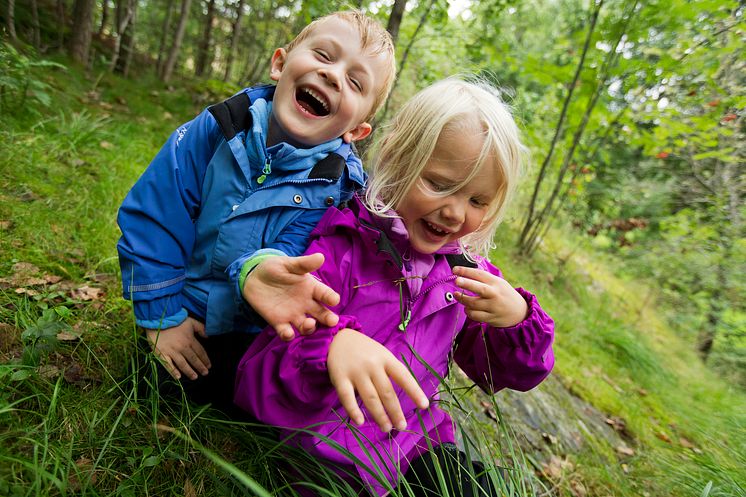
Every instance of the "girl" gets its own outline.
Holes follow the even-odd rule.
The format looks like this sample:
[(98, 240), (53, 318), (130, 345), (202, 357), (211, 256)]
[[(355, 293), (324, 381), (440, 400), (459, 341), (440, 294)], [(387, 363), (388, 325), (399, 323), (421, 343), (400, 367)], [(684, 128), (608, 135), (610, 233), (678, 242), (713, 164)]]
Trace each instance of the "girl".
[[(511, 287), (484, 257), (520, 174), (521, 145), (516, 124), (494, 90), (485, 85), (450, 78), (424, 89), (404, 106), (384, 138), (372, 164), (371, 180), (363, 198), (355, 197), (344, 210), (329, 209), (312, 234), (308, 253), (323, 253), (324, 262), (314, 275), (341, 295), (340, 303), (332, 308), (340, 317), (336, 327), (319, 327), (314, 334), (283, 343), (270, 328), (258, 338), (243, 357), (237, 373), (235, 403), (264, 422), (292, 429), (312, 427), (290, 439), (312, 454), (326, 459), (344, 474), (356, 470), (371, 495), (382, 496), (398, 484), (401, 476), (437, 494), (437, 480), (427, 476), (428, 451), (464, 460), (455, 448), (452, 420), (438, 405), (439, 376), (446, 377), (450, 357), (482, 388), (493, 393), (505, 387), (525, 391), (539, 384), (553, 368), (553, 322), (529, 292)], [(457, 463), (452, 471), (457, 485), (471, 488), (470, 480), (459, 482)], [(414, 377), (403, 378), (397, 374), (403, 367)], [(411, 386), (412, 380), (419, 384), (427, 399)], [(346, 449), (352, 457), (343, 455), (335, 443)], [(358, 407), (355, 390), (365, 405)], [(390, 423), (385, 411), (396, 413)], [(356, 428), (345, 419), (347, 411)]]

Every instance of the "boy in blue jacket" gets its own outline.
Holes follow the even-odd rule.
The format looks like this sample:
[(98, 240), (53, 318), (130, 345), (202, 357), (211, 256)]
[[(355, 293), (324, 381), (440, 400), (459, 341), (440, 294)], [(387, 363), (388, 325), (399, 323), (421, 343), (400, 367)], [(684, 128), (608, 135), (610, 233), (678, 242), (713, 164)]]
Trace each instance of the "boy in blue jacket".
[[(334, 13), (310, 23), (288, 46), (274, 50), (269, 76), (277, 85), (248, 88), (220, 104), (214, 105), (175, 131), (127, 195), (119, 211), (118, 222), (122, 232), (118, 248), (125, 298), (133, 300), (136, 320), (168, 373), (181, 382), (188, 396), (196, 401), (230, 405), (237, 362), (257, 331), (256, 316), (240, 294), (247, 272), (271, 255), (300, 256), (306, 249), (309, 235), (327, 208), (345, 201), (364, 183), (365, 174), (350, 144), (371, 134), (370, 121), (389, 93), (395, 74), (393, 42), (380, 24), (356, 11)], [(300, 258), (301, 274), (313, 269), (320, 261)], [(313, 317), (297, 325), (310, 331), (314, 326)], [(323, 319), (331, 315), (320, 306), (316, 318)]]

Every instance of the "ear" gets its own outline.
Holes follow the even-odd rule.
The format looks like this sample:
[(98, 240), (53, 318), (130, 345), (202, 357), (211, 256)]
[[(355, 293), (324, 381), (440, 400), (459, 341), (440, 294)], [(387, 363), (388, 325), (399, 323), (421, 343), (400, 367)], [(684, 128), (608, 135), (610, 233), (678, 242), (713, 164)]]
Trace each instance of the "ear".
[(356, 141), (361, 140), (369, 136), (372, 131), (372, 127), (368, 122), (363, 122), (352, 129), (346, 132), (341, 136), (344, 142), (348, 143)]
[(277, 48), (273, 54), (271, 61), (270, 74), (270, 78), (275, 81), (278, 81), (283, 70), (287, 55), (287, 51), (283, 48)]

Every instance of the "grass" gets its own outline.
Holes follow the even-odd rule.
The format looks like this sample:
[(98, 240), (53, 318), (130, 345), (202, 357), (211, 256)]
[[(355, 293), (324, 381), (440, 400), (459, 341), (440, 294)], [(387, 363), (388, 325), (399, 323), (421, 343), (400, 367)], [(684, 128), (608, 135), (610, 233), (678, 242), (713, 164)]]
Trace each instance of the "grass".
[[(115, 213), (127, 190), (175, 126), (196, 114), (206, 103), (192, 98), (204, 92), (200, 82), (184, 82), (177, 89), (167, 89), (148, 77), (126, 80), (95, 72), (88, 76), (78, 70), (41, 69), (36, 74), (53, 97), (51, 107), (28, 101), (23, 112), (0, 114), (0, 279), (0, 436), (0, 495), (135, 495), (293, 495), (285, 469), (290, 463), (300, 474), (316, 476), (321, 495), (347, 495), (345, 484), (302, 453), (279, 445), (272, 431), (225, 420), (212, 411), (185, 405), (165, 407), (149, 397), (140, 398), (128, 370), (136, 338), (129, 305), (120, 298), (116, 243)], [(498, 234), (503, 242), (493, 256), (508, 278), (532, 289), (557, 322), (556, 372), (572, 391), (605, 413), (624, 419), (634, 442), (634, 455), (621, 461), (613, 448), (598, 439), (583, 453), (571, 455), (563, 478), (541, 481), (525, 469), (541, 465), (518, 450), (511, 428), (502, 422), (488, 426), (474, 418), (470, 402), (454, 402), (453, 407), (471, 428), (462, 434), (471, 450), (480, 451), (487, 462), (515, 466), (513, 487), (517, 495), (582, 495), (605, 496), (709, 496), (743, 495), (746, 490), (746, 395), (703, 366), (688, 344), (664, 318), (669, 309), (657, 307), (645, 282), (625, 281), (621, 262), (602, 256), (563, 229), (550, 234), (534, 260), (522, 260), (512, 253), (513, 226), (508, 223)], [(470, 399), (470, 389), (452, 391), (454, 399)], [(502, 396), (490, 399), (498, 416)]]

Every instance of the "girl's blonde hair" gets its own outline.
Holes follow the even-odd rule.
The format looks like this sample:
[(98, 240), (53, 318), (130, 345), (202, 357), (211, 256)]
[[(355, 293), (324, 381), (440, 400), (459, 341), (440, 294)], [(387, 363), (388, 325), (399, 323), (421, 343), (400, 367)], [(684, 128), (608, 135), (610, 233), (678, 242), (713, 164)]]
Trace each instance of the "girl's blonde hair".
[(438, 194), (447, 195), (459, 189), (473, 178), (482, 167), (496, 167), (501, 181), (479, 229), (458, 241), (465, 253), (486, 255), (493, 246), (493, 235), (514, 192), (522, 172), (522, 159), (525, 149), (520, 140), (519, 131), (506, 104), (502, 100), (497, 89), (481, 80), (468, 81), (458, 78), (448, 78), (432, 85), (419, 92), (404, 105), (388, 126), (374, 153), (370, 169), (370, 178), (365, 196), (366, 207), (379, 216), (390, 216), (386, 211), (395, 210), (407, 193), (414, 187), (435, 149), (439, 138), (445, 134), (469, 139), (474, 136), (483, 137), (483, 146), (478, 159), (467, 178), (449, 190)]

